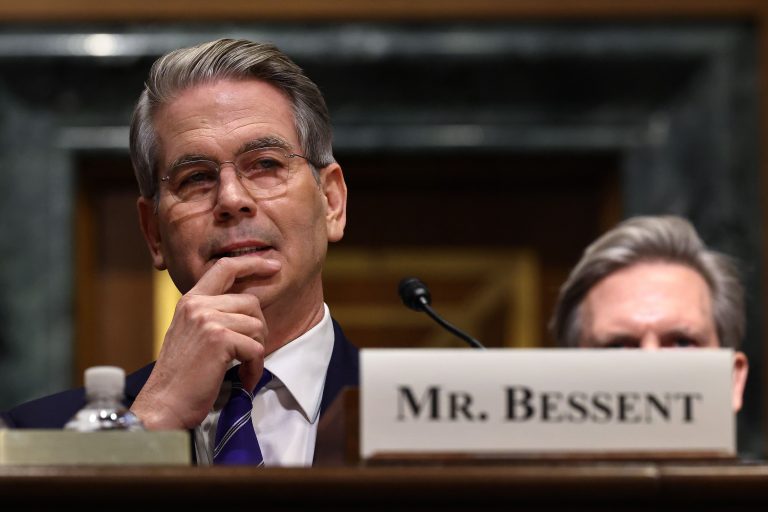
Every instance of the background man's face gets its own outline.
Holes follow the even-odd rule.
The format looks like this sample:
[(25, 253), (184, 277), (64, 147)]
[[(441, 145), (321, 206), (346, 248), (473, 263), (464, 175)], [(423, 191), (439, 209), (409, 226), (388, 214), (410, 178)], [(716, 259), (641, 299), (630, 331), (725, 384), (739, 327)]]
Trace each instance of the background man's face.
[(582, 304), (582, 331), (580, 346), (658, 348), (667, 347), (717, 347), (719, 342), (714, 322), (710, 290), (706, 282), (698, 272), (682, 264), (663, 262), (642, 262), (614, 272), (599, 282), (589, 291)]
[[(699, 347), (716, 348), (720, 345), (714, 321), (710, 289), (702, 276), (690, 267), (680, 264), (663, 262), (638, 263), (615, 272), (599, 282), (590, 290), (582, 303), (581, 347), (622, 347), (652, 349), (671, 347)], [(748, 372), (748, 360), (742, 352), (735, 352), (733, 362), (732, 397), (733, 411), (739, 411), (743, 402), (743, 394)]]

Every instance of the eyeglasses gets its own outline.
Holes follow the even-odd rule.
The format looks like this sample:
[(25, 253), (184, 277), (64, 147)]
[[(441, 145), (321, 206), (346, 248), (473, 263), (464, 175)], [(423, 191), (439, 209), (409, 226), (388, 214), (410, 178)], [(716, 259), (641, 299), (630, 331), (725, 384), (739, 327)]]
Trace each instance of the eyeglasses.
[(172, 167), (160, 181), (166, 182), (169, 192), (181, 202), (193, 202), (209, 199), (215, 195), (219, 187), (221, 167), (227, 164), (232, 164), (243, 186), (248, 189), (253, 197), (260, 199), (275, 197), (285, 193), (289, 179), (296, 169), (298, 160), (293, 160), (297, 157), (311, 163), (304, 155), (288, 153), (281, 147), (264, 147), (247, 151), (239, 155), (232, 161), (217, 162), (205, 159), (188, 161)]

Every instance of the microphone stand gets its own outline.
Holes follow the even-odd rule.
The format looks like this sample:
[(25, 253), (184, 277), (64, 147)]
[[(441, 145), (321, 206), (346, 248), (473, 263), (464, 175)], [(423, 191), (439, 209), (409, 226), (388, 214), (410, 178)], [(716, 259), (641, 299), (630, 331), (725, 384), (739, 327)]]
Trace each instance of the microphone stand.
[(425, 284), (417, 278), (403, 278), (399, 285), (399, 294), (403, 302), (407, 307), (416, 311), (424, 311), (441, 326), (453, 334), (467, 342), (470, 346), (480, 349), (486, 348), (477, 340), (450, 323), (437, 314), (431, 306), (431, 296)]
[(423, 304), (423, 310), (438, 323), (450, 332), (466, 341), (470, 345), (475, 348), (482, 349), (486, 348), (477, 340), (468, 334), (460, 330), (438, 315), (429, 304)]

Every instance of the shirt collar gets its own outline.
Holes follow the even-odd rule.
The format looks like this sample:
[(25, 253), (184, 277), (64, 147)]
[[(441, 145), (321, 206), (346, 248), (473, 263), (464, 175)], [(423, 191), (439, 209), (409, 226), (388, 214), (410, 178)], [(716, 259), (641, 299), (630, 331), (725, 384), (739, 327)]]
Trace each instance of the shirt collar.
[(288, 343), (265, 358), (265, 366), (287, 389), (301, 408), (305, 416), (313, 424), (319, 415), (322, 394), (325, 382), (325, 377), (332, 353), (334, 341), (334, 331), (328, 307), (323, 303), (324, 313), (320, 322), (302, 335)]

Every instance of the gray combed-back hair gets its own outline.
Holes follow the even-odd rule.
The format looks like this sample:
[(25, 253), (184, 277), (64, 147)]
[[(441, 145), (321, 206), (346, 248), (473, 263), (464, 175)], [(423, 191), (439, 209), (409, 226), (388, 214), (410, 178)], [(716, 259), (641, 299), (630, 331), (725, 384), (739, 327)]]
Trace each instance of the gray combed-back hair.
[(333, 163), (331, 122), (327, 107), (319, 89), (292, 60), (272, 44), (243, 40), (221, 39), (194, 46), (173, 51), (161, 57), (153, 65), (144, 89), (132, 114), (130, 132), (130, 146), (131, 158), (141, 195), (147, 198), (156, 198), (158, 187), (158, 139), (153, 122), (153, 117), (158, 110), (189, 88), (226, 79), (243, 80), (254, 79), (264, 81), (286, 94), (292, 102), (295, 126), (302, 151), (309, 161), (317, 178), (317, 170)]
[(549, 326), (552, 333), (561, 345), (577, 346), (581, 340), (582, 318), (582, 303), (591, 288), (611, 273), (639, 262), (664, 261), (686, 265), (699, 272), (708, 284), (712, 300), (714, 320), (721, 347), (738, 348), (745, 331), (744, 292), (735, 262), (732, 258), (707, 248), (690, 222), (678, 216), (640, 216), (626, 220), (599, 238), (588, 247), (562, 287)]

